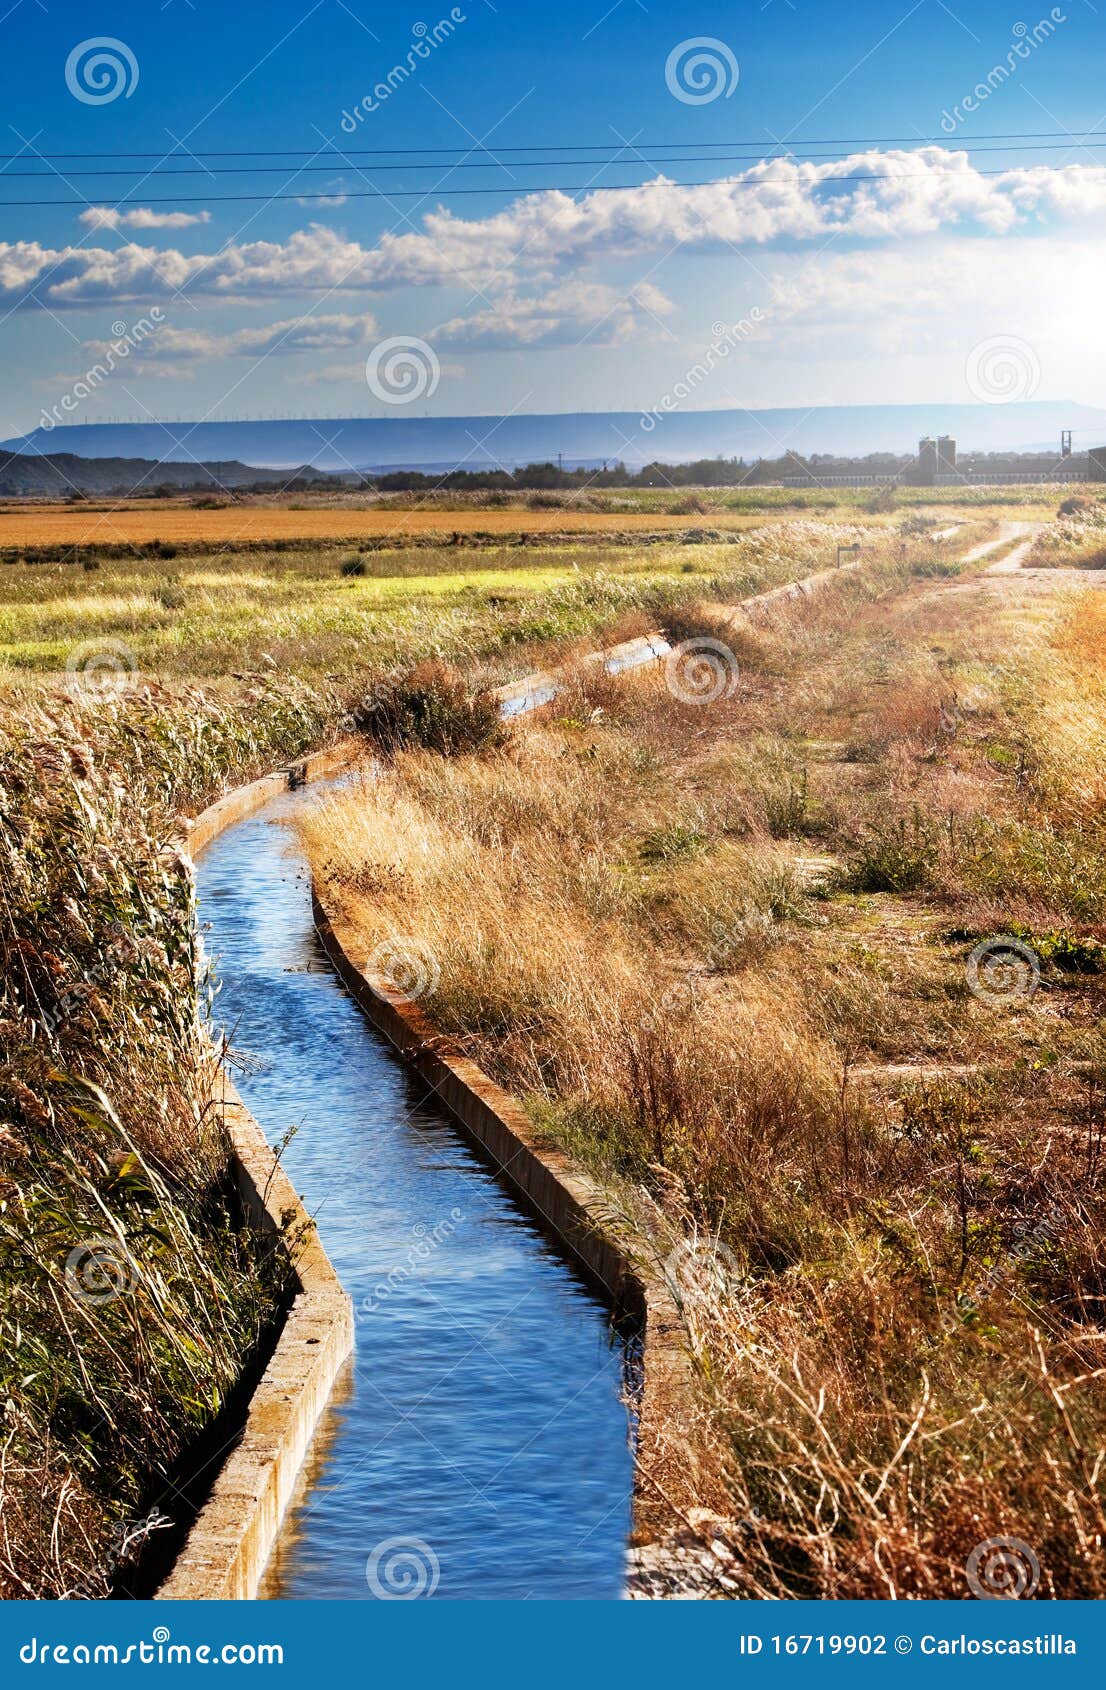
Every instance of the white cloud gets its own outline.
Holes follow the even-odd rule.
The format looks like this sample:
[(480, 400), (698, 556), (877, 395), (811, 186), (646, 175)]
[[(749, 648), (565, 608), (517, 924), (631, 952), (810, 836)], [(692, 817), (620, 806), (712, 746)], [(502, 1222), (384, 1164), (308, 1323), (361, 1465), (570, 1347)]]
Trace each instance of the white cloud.
[(838, 397), (856, 393), (856, 372), (863, 372), (863, 390), (883, 401), (921, 393), (971, 400), (965, 372), (973, 347), (994, 336), (1016, 337), (1031, 346), (1043, 372), (1042, 395), (1095, 394), (1106, 379), (1106, 356), (1100, 335), (1101, 277), (1106, 260), (1106, 235), (1088, 231), (1078, 241), (1058, 235), (1037, 236), (1030, 243), (1012, 236), (980, 244), (941, 235), (925, 242), (778, 261), (767, 318), (773, 340), (771, 368), (799, 396), (809, 391), (810, 370), (835, 371), (832, 393)]
[[(797, 164), (779, 158), (700, 187), (681, 187), (663, 178), (624, 192), (592, 191), (577, 201), (557, 191), (527, 194), (487, 218), (465, 220), (442, 208), (427, 214), (420, 231), (385, 235), (369, 248), (316, 223), (284, 240), (232, 243), (208, 255), (129, 244), (112, 251), (81, 246), (53, 249), (34, 242), (0, 243), (0, 303), (65, 306), (159, 300), (182, 290), (192, 298), (255, 299), (291, 294), (391, 290), (462, 283), (487, 293), (515, 292), (523, 281), (550, 283), (557, 275), (606, 260), (662, 257), (671, 251), (704, 252), (840, 238), (874, 244), (953, 231), (979, 237), (1045, 229), (1106, 212), (1106, 167), (1078, 165), (1009, 170), (990, 177), (973, 168), (967, 155), (931, 146), (917, 152), (860, 153), (838, 162)], [(879, 172), (879, 180), (849, 180)]]
[(1023, 324), (1028, 317), (1074, 339), (1083, 315), (1097, 312), (1106, 242), (1089, 235), (1080, 241), (1050, 237), (1035, 238), (1027, 255), (1026, 244), (1012, 237), (974, 245), (943, 237), (911, 247), (821, 254), (817, 259), (794, 262), (774, 275), (771, 317), (826, 328), (899, 318), (938, 325), (969, 322), (977, 315), (988, 322), (1013, 315)]
[[(308, 315), (263, 326), (251, 326), (225, 333), (165, 325), (141, 344), (141, 367), (155, 363), (171, 363), (236, 356), (257, 356), (326, 353), (367, 343), (377, 332), (377, 322), (370, 313), (350, 314)], [(106, 355), (110, 342), (94, 341), (87, 344), (94, 357)]]
[(676, 309), (660, 290), (648, 283), (641, 283), (623, 294), (611, 286), (574, 282), (538, 297), (523, 297), (511, 292), (496, 301), (494, 306), (466, 317), (455, 317), (437, 327), (430, 336), (436, 346), (469, 346), (487, 349), (531, 349), (585, 345), (593, 347), (617, 346), (633, 338), (653, 337), (662, 326), (658, 320)]
[(124, 212), (117, 208), (103, 207), (90, 207), (79, 215), (78, 221), (92, 228), (178, 229), (210, 222), (211, 212), (206, 210), (196, 213), (178, 211), (168, 212), (158, 212), (150, 208), (137, 208)]
[(365, 387), (365, 362), (361, 361), (356, 363), (342, 364), (330, 364), (311, 369), (297, 378), (298, 384), (304, 386), (326, 386), (344, 383), (355, 382)]
[[(355, 383), (364, 391), (366, 387), (366, 364), (363, 360), (357, 363), (343, 364), (333, 364), (311, 369), (295, 378), (297, 386), (328, 386)], [(464, 366), (441, 359), (439, 366), (439, 374), (442, 380), (460, 379), (465, 373)]]

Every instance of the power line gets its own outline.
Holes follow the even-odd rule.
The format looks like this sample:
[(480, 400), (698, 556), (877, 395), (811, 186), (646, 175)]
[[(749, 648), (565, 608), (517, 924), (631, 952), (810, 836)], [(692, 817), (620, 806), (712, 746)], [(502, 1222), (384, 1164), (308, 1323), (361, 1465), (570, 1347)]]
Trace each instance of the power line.
[[(5, 179), (46, 180), (121, 177), (143, 174), (148, 178), (180, 176), (216, 176), (232, 174), (333, 174), (341, 159), (334, 154), (336, 164), (291, 166), (281, 165), (198, 166), (167, 169), (160, 165), (150, 168), (78, 170), (61, 172), (9, 170), (1, 173)], [(573, 166), (609, 168), (622, 167), (642, 168), (658, 164), (742, 163), (759, 162), (738, 154), (648, 155), (635, 148), (636, 156), (572, 159)], [(448, 166), (439, 162), (413, 162), (374, 164), (371, 171), (485, 170), (509, 168), (498, 159), (487, 161), (460, 160)], [(791, 152), (763, 154), (763, 162), (835, 162), (836, 154)], [(531, 159), (515, 162), (516, 169), (562, 168), (566, 161)], [(1028, 150), (1014, 145), (997, 147), (961, 148), (956, 150), (990, 154)], [(1033, 152), (1071, 150), (1070, 143), (1061, 145), (1032, 147)], [(1087, 148), (1106, 149), (1106, 139), (1079, 144)], [(361, 166), (347, 164), (349, 169), (360, 170)]]
[[(344, 200), (369, 199), (391, 200), (544, 193), (621, 193), (656, 187), (671, 190), (718, 186), (718, 178), (684, 182), (648, 182), (621, 184), (605, 184), (594, 181), (582, 184), (521, 184), (465, 188), (427, 187), (409, 190), (365, 190), (278, 194), (252, 194), (155, 197), (118, 201), (111, 205), (94, 205), (86, 199), (0, 200), (0, 208), (81, 208), (114, 212), (160, 205), (178, 206), (191, 204), (208, 205), (226, 203), (296, 201), (327, 201), (339, 193)], [(829, 188), (848, 182), (943, 180), (929, 172), (907, 173), (883, 172), (835, 176), (815, 185)], [(780, 185), (767, 179), (728, 183), (732, 191), (761, 191)], [(1009, 174), (1006, 170), (993, 169), (974, 172), (978, 177), (997, 177)], [(1106, 163), (1094, 168), (1106, 170)]]
[[(564, 144), (535, 143), (525, 146), (503, 146), (491, 149), (480, 143), (443, 148), (336, 149), (335, 156), (404, 156), (462, 154), (481, 149), (496, 157), (531, 152), (595, 152), (611, 148), (609, 140), (588, 143)], [(809, 138), (794, 142), (796, 147), (827, 146), (838, 148), (847, 146), (928, 145), (936, 143), (914, 134), (908, 136)], [(163, 159), (173, 155), (162, 151), (136, 152), (20, 153), (0, 156), (0, 162), (13, 162), (33, 156), (49, 161), (77, 159)], [(1083, 135), (1104, 135), (1100, 129), (1071, 132), (1064, 131), (1032, 132), (995, 132), (976, 137), (977, 141), (1053, 141), (1078, 145)], [(772, 150), (788, 145), (777, 140), (724, 140), (709, 142), (698, 139), (691, 141), (640, 142), (641, 150), (703, 146)], [(325, 149), (311, 147), (294, 149), (200, 151), (186, 149), (187, 155), (197, 158), (278, 157), (320, 156)]]

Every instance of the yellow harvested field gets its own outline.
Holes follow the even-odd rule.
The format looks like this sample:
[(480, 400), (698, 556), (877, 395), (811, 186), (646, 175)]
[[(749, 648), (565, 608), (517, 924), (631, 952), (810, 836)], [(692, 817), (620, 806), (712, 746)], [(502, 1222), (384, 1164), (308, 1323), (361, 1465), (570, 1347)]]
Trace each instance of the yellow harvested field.
[(502, 533), (609, 532), (678, 530), (707, 523), (713, 528), (742, 529), (766, 519), (763, 513), (752, 520), (746, 513), (712, 512), (708, 519), (667, 513), (602, 513), (565, 510), (482, 509), (466, 510), (366, 510), (236, 507), (202, 510), (180, 506), (145, 509), (125, 505), (113, 510), (86, 511), (65, 507), (0, 512), (0, 548), (58, 544), (85, 545), (160, 541), (215, 545), (272, 540), (356, 541), (361, 539), (436, 533)]

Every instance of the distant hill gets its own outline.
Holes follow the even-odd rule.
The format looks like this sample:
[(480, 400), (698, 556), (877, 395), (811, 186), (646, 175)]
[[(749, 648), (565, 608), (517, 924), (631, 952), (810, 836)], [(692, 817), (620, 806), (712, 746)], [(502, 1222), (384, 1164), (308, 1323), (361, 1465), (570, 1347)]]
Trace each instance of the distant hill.
[(149, 491), (167, 485), (177, 488), (224, 490), (261, 483), (281, 487), (298, 475), (315, 479), (321, 472), (304, 466), (299, 471), (254, 467), (236, 460), (208, 462), (152, 460), (134, 457), (97, 456), (85, 457), (66, 452), (42, 456), (32, 452), (0, 454), (0, 497), (36, 495), (55, 496), (75, 492), (96, 495)]
[(651, 461), (683, 462), (712, 457), (773, 458), (786, 451), (854, 456), (877, 452), (913, 453), (921, 435), (951, 433), (965, 451), (1058, 450), (1061, 429), (1073, 429), (1077, 449), (1106, 444), (1106, 409), (1050, 401), (1016, 404), (887, 405), (715, 411), (675, 410), (643, 419), (638, 412), (459, 417), (388, 416), (345, 420), (111, 424), (91, 423), (37, 431), (4, 444), (8, 451), (54, 454), (60, 447), (86, 458), (155, 458), (162, 464), (200, 457), (210, 464), (262, 465), (294, 474), (290, 466), (314, 465), (317, 471), (343, 472), (409, 468), (431, 470), (505, 468), (561, 457), (567, 467), (619, 460), (638, 467)]

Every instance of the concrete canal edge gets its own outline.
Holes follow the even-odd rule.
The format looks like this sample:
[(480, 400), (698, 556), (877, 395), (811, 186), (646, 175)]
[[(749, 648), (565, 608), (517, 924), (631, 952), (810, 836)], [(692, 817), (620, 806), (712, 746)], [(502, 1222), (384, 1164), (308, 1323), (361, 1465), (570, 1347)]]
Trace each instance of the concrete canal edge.
[[(294, 1239), (295, 1292), (271, 1357), (253, 1393), (240, 1437), (228, 1454), (167, 1578), (155, 1594), (157, 1599), (247, 1599), (255, 1597), (304, 1458), (342, 1367), (353, 1349), (353, 1306), (324, 1250), (308, 1214), (262, 1132), (224, 1075), (217, 1100), (232, 1146), (232, 1173), (249, 1225), (260, 1234)], [(241, 787), (212, 804), (191, 823), (181, 841), (184, 852), (195, 857), (224, 830), (259, 810), (285, 790), (342, 771), (364, 755), (364, 746), (347, 742)]]
[(603, 1188), (559, 1150), (539, 1142), (532, 1123), (520, 1105), (447, 1037), (439, 1033), (420, 1007), (356, 959), (365, 951), (353, 926), (325, 909), (313, 889), (315, 923), (322, 945), (337, 973), (368, 1019), (434, 1092), (436, 1098), (486, 1154), (522, 1205), (553, 1235), (587, 1279), (603, 1293), (615, 1308), (631, 1315), (642, 1329), (642, 1381), (637, 1403), (637, 1431), (632, 1533), (636, 1542), (650, 1541), (671, 1525), (671, 1510), (690, 1507), (693, 1457), (692, 1427), (696, 1416), (693, 1368), (685, 1327), (666, 1279), (626, 1253), (609, 1222), (610, 1200)]
[[(737, 629), (744, 623), (766, 617), (797, 600), (814, 597), (832, 583), (864, 567), (863, 559), (827, 569), (799, 580), (785, 584), (735, 604), (705, 603), (698, 607), (717, 619), (718, 623)], [(614, 675), (632, 674), (635, 670), (665, 661), (673, 650), (664, 634), (658, 629), (615, 646), (585, 655), (576, 665), (581, 674), (600, 664)], [(549, 668), (492, 689), (489, 695), (509, 719), (538, 710), (553, 701), (564, 682), (564, 670)]]

